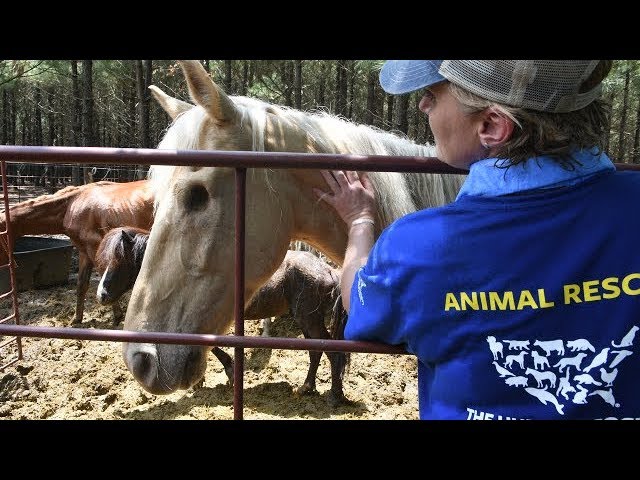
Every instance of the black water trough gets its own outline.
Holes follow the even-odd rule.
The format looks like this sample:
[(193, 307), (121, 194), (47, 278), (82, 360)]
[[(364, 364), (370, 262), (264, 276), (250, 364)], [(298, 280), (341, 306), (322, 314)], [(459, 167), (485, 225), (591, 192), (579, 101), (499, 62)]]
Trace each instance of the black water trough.
[[(69, 280), (69, 275), (73, 249), (73, 245), (69, 240), (54, 238), (31, 236), (24, 236), (16, 240), (14, 251), (14, 258), (17, 265), (15, 272), (18, 291), (47, 288), (66, 284)], [(9, 273), (7, 268), (0, 270), (0, 293), (7, 292), (10, 288)]]

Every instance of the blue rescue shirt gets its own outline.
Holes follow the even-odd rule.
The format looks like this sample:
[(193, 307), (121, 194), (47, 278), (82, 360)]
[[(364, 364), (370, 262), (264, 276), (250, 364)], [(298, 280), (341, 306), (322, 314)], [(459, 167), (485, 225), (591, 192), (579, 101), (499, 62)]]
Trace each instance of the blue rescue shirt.
[(358, 271), (351, 291), (350, 314), (345, 331), (346, 339), (376, 341), (403, 346), (417, 356), (420, 419), (565, 419), (640, 418), (640, 397), (636, 383), (640, 367), (640, 334), (640, 255), (634, 256), (640, 237), (640, 216), (629, 209), (640, 196), (640, 176), (635, 172), (617, 172), (605, 153), (595, 157), (585, 150), (574, 155), (583, 164), (570, 171), (560, 168), (552, 159), (540, 157), (506, 169), (495, 167), (496, 158), (475, 162), (455, 202), (445, 206), (418, 211), (399, 219), (384, 230), (371, 251), (367, 264)]

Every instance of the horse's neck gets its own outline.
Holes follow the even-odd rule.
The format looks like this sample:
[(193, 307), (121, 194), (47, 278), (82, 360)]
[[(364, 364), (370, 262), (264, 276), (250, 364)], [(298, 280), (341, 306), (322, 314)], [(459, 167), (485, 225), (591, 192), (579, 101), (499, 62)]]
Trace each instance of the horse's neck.
[[(22, 202), (11, 207), (9, 212), (12, 230), (13, 238), (18, 238), (24, 235), (37, 234), (65, 234), (63, 223), (69, 205), (77, 196), (81, 191), (79, 187), (68, 187), (52, 195), (46, 195), (30, 200)], [(3, 229), (6, 221), (3, 214), (1, 222)]]
[[(432, 146), (419, 145), (402, 138), (345, 122), (341, 131), (333, 125), (321, 132), (311, 133), (285, 118), (268, 114), (263, 145), (266, 151), (375, 155), (432, 156), (436, 153)], [(447, 175), (420, 173), (371, 172), (370, 176), (375, 187), (378, 207), (378, 233), (397, 218), (422, 208), (437, 206), (454, 200), (463, 179), (460, 175)], [(342, 264), (346, 247), (347, 235), (341, 220), (332, 208), (311, 195), (313, 187), (326, 190), (327, 186), (319, 172), (311, 170), (296, 170), (289, 170), (297, 185), (297, 190), (292, 197), (292, 204), (296, 206), (296, 226), (295, 239), (304, 241), (321, 251), (338, 264)]]

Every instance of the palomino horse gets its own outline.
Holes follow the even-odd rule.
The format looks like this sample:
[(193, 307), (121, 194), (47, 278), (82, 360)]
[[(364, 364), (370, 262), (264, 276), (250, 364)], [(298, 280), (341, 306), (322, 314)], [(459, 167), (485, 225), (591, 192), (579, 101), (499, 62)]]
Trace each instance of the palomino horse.
[[(331, 318), (333, 331), (344, 324), (344, 310), (335, 308), (339, 294), (340, 271), (310, 252), (288, 250), (283, 262), (270, 279), (253, 296), (245, 309), (244, 315), (246, 320), (257, 320), (290, 314), (294, 319), (306, 338), (327, 339), (331, 337), (325, 325), (326, 319)], [(133, 286), (141, 266), (149, 233), (144, 230), (132, 227), (120, 227), (107, 233), (100, 244), (96, 256), (96, 267), (104, 272), (97, 293), (100, 303), (110, 303), (116, 301)], [(328, 399), (330, 405), (337, 405), (345, 401), (342, 384), (347, 357), (343, 352), (326, 352), (330, 362), (332, 375), (332, 384)], [(301, 394), (316, 392), (316, 377), (322, 352), (309, 351), (310, 361), (308, 373), (303, 385), (296, 391)], [(211, 350), (222, 364), (231, 384), (233, 384), (233, 359), (217, 346)]]
[[(83, 317), (84, 303), (90, 280), (97, 248), (106, 232), (116, 227), (127, 225), (150, 229), (153, 222), (153, 195), (148, 180), (122, 183), (102, 181), (79, 186), (70, 186), (50, 195), (45, 195), (10, 206), (10, 216), (12, 228), (11, 244), (14, 245), (16, 239), (24, 235), (37, 234), (66, 234), (78, 250), (79, 262), (77, 293), (77, 303), (73, 323), (80, 323)], [(0, 262), (8, 263), (6, 248), (0, 250)], [(0, 230), (5, 228), (5, 216), (1, 213), (0, 222)], [(114, 303), (114, 319), (122, 315)]]
[[(140, 272), (129, 301), (124, 326), (125, 330), (220, 334), (225, 333), (233, 322), (234, 292), (234, 263), (229, 260), (229, 247), (234, 244), (235, 180), (233, 168), (153, 166), (151, 176), (156, 200), (155, 219)], [(311, 114), (241, 97), (229, 97), (215, 84), (196, 60), (181, 63), (194, 106), (169, 96), (152, 86), (154, 96), (173, 120), (158, 149), (252, 150), (262, 151), (434, 156), (435, 148), (416, 144), (406, 139), (365, 126), (354, 124), (326, 114)], [(312, 188), (327, 188), (320, 171), (312, 169), (250, 169), (247, 174), (246, 209), (245, 298), (249, 300), (280, 266), (291, 240), (302, 240), (319, 250), (340, 266), (343, 262), (348, 230), (332, 207), (316, 198)], [(123, 357), (126, 365), (143, 388), (154, 394), (165, 394), (194, 385), (205, 373), (207, 347), (182, 345), (123, 343)], [(371, 172), (370, 177), (378, 196), (377, 233), (401, 216), (425, 207), (440, 205), (453, 200), (464, 179), (461, 175), (405, 174), (390, 172)]]

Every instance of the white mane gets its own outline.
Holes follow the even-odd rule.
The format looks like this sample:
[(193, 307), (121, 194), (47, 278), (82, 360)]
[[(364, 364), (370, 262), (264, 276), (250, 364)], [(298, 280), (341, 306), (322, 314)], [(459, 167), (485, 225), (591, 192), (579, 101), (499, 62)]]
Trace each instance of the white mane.
[[(242, 96), (230, 96), (241, 115), (241, 124), (248, 123), (252, 131), (253, 151), (265, 151), (265, 128), (267, 111), (288, 120), (307, 133), (312, 139), (319, 153), (367, 155), (422, 156), (435, 157), (435, 148), (431, 145), (420, 145), (399, 134), (393, 134), (370, 126), (360, 125), (324, 112), (309, 113)], [(445, 204), (453, 200), (464, 179), (461, 175), (451, 175), (387, 172), (369, 172), (370, 177), (375, 187), (381, 217), (385, 225), (405, 214), (427, 207)], [(206, 114), (202, 107), (196, 106), (177, 117), (158, 146), (159, 149), (195, 149), (198, 144), (199, 127)], [(156, 205), (167, 189), (176, 167), (164, 166), (151, 166), (149, 176), (154, 182)], [(254, 175), (257, 169), (249, 169)]]

